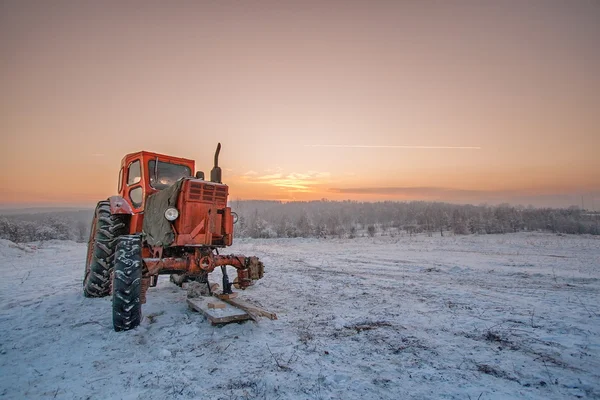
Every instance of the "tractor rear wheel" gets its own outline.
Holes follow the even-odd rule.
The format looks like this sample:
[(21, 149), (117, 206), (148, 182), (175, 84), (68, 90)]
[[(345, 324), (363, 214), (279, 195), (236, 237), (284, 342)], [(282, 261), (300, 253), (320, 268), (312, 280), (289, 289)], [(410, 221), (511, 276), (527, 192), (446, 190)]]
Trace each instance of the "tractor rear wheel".
[(123, 331), (132, 329), (136, 327), (140, 324), (142, 318), (141, 313), (141, 303), (140, 299), (141, 293), (142, 269), (142, 244), (141, 237), (137, 235), (126, 235), (118, 238), (115, 251), (114, 263), (114, 267), (112, 275), (112, 291), (113, 325), (115, 331)]
[(97, 206), (91, 228), (87, 254), (83, 285), (84, 293), (85, 297), (102, 297), (107, 296), (110, 292), (110, 274), (112, 269), (115, 241), (116, 238), (125, 233), (126, 224), (122, 216), (111, 214), (109, 201), (100, 201)]

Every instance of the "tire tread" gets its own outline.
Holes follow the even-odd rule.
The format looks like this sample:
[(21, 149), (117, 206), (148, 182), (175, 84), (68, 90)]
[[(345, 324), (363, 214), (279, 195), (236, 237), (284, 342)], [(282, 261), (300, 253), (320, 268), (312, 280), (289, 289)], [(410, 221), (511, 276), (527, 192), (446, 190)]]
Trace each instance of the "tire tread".
[(141, 293), (142, 265), (141, 247), (142, 245), (141, 237), (137, 235), (126, 235), (118, 238), (114, 255), (114, 270), (112, 276), (113, 326), (116, 331), (123, 331), (132, 329), (138, 326), (142, 320), (140, 299)]
[(91, 232), (93, 240), (91, 244), (93, 247), (90, 265), (86, 265), (86, 272), (83, 283), (83, 289), (85, 297), (104, 297), (110, 294), (110, 275), (112, 271), (114, 253), (116, 241), (115, 239), (124, 234), (126, 225), (121, 215), (112, 215), (110, 212), (110, 205), (109, 201), (100, 201), (97, 206), (94, 218), (96, 219), (95, 232)]

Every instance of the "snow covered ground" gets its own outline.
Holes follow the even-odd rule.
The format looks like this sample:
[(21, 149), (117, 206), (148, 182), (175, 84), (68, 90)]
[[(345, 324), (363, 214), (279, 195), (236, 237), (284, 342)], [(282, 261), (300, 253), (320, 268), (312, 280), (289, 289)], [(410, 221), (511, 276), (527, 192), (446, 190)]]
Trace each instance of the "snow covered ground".
[(0, 240), (0, 397), (10, 399), (30, 398), (83, 399), (398, 399), (508, 399), (600, 398), (600, 237), (559, 236), (547, 234), (514, 234), (504, 235), (432, 237), (420, 236), (391, 238), (238, 240), (230, 252), (259, 256), (267, 266), (265, 278), (240, 295), (278, 313), (279, 319), (212, 327), (200, 314), (187, 310), (185, 291), (171, 284), (165, 275), (149, 293), (142, 325), (134, 331), (117, 333), (112, 330), (110, 299), (84, 299), (81, 288), (86, 245), (59, 241), (19, 246)]

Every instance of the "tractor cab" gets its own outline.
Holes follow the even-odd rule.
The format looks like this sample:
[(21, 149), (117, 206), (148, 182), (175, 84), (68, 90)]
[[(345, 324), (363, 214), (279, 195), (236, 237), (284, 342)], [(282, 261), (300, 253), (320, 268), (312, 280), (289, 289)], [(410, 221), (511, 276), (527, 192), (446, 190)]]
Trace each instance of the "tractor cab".
[(121, 162), (121, 167), (119, 172), (118, 191), (119, 195), (125, 199), (136, 213), (143, 212), (145, 201), (148, 195), (167, 188), (182, 178), (191, 178), (194, 170), (195, 164), (194, 160), (184, 159), (146, 151), (141, 151), (126, 155)]
[(199, 171), (193, 176), (195, 165), (193, 160), (144, 151), (126, 155), (122, 160), (119, 176), (118, 195), (132, 207), (130, 233), (143, 233), (149, 245), (158, 248), (173, 246), (211, 246), (220, 247), (232, 245), (233, 223), (231, 209), (227, 206), (228, 186), (221, 182), (221, 170), (218, 166), (219, 144), (215, 156), (215, 164), (211, 172), (211, 181), (204, 181), (204, 173)]

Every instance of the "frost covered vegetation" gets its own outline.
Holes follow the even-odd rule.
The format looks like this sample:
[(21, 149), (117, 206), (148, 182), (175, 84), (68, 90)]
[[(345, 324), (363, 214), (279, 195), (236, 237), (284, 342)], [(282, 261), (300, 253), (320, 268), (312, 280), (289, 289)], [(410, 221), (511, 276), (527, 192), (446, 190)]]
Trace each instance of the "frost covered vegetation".
[(600, 234), (599, 222), (600, 215), (574, 207), (567, 209), (555, 209), (512, 206), (506, 204), (497, 206), (482, 205), (478, 206), (416, 201), (412, 202), (381, 202), (375, 203), (350, 201), (334, 202), (324, 201), (300, 202), (236, 201), (231, 206), (240, 216), (236, 231), (237, 236), (257, 238), (324, 237), (353, 238), (357, 236), (392, 236), (403, 233), (409, 234), (422, 233), (486, 234), (509, 233), (524, 231), (546, 231), (556, 233), (581, 234)]
[[(600, 214), (573, 207), (566, 209), (539, 208), (504, 205), (494, 206), (482, 205), (476, 206), (416, 201), (412, 202), (381, 202), (375, 203), (348, 201), (339, 202), (322, 200), (306, 202), (248, 201), (233, 201), (231, 207), (240, 217), (235, 231), (237, 237), (264, 238), (324, 237), (351, 238), (363, 236), (394, 236), (402, 234), (432, 233), (451, 234), (489, 234), (540, 231), (570, 234), (600, 234)], [(93, 210), (79, 210), (28, 214), (6, 215), (0, 217), (0, 238), (19, 243), (57, 239), (62, 240), (87, 241)]]
[(91, 222), (93, 214), (93, 210), (80, 210), (76, 211), (52, 211), (33, 213), (28, 213), (0, 216), (0, 239), (5, 239), (17, 243), (34, 242), (51, 240), (55, 239), (60, 240), (71, 240), (79, 242), (87, 241)]

